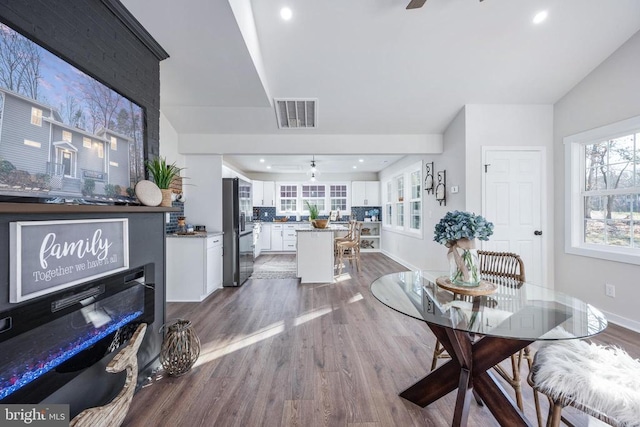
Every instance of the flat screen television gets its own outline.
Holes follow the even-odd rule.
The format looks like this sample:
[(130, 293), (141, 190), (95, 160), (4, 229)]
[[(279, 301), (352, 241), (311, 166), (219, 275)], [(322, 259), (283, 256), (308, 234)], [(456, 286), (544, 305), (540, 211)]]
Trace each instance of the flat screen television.
[(144, 143), (145, 113), (143, 108), (27, 38), (0, 21), (0, 201), (33, 201), (51, 203), (129, 203), (135, 200), (133, 190), (135, 183), (144, 178)]

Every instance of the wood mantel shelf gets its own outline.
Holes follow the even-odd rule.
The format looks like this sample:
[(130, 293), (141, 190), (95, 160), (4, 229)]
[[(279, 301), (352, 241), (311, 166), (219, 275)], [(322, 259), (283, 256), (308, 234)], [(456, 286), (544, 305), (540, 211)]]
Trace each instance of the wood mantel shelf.
[(155, 207), (127, 205), (89, 205), (67, 204), (28, 203), (27, 203), (0, 203), (0, 214), (19, 213), (39, 214), (46, 213), (139, 213), (162, 212), (180, 212), (180, 209), (175, 207)]

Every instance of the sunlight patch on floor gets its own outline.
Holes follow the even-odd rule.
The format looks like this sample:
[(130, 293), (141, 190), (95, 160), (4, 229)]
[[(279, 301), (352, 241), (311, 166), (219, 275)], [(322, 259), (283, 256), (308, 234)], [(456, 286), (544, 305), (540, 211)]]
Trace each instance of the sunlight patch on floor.
[(353, 303), (358, 301), (363, 300), (364, 297), (363, 297), (361, 293), (357, 293), (357, 294), (350, 298), (347, 302), (349, 303)]
[(327, 314), (334, 310), (330, 308), (322, 308), (320, 309), (316, 309), (308, 313), (299, 316), (294, 319), (294, 326), (298, 326), (309, 321)]
[(335, 281), (336, 283), (351, 280), (352, 278), (352, 276), (348, 273), (344, 273), (340, 275), (335, 277)]
[(194, 366), (194, 367), (199, 366), (236, 351), (278, 334), (285, 330), (284, 321), (278, 321), (245, 337), (224, 345), (224, 347), (219, 348), (219, 342), (215, 341), (204, 345), (201, 350), (200, 356)]

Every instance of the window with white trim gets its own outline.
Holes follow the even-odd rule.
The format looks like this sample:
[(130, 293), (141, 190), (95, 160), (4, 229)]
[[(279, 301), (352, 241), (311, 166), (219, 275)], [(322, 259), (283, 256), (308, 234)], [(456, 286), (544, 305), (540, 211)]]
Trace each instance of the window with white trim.
[(97, 146), (98, 152), (98, 157), (100, 158), (104, 158), (104, 145), (101, 143), (100, 142)]
[(394, 179), (396, 192), (395, 193), (395, 226), (400, 228), (404, 228), (404, 176), (400, 175)]
[(383, 228), (393, 231), (409, 234), (422, 234), (422, 177), (422, 161), (410, 166), (383, 182), (383, 186), (386, 186), (386, 191), (384, 203), (385, 214), (383, 218)]
[(386, 191), (385, 206), (384, 225), (391, 226), (393, 222), (392, 217), (393, 213), (392, 206), (392, 181), (388, 181), (386, 184)]
[(71, 141), (72, 143), (72, 133), (68, 131), (63, 130), (62, 133), (62, 140), (70, 143)]
[(332, 211), (337, 210), (344, 212), (347, 210), (347, 196), (348, 194), (347, 185), (343, 184), (335, 185), (331, 184), (329, 193), (330, 201), (330, 208)]
[(92, 146), (92, 142), (91, 138), (85, 137), (83, 137), (83, 147), (85, 148), (89, 148), (89, 150)]
[(281, 185), (279, 193), (279, 212), (296, 212), (298, 207), (297, 203), (298, 195), (298, 185)]
[(631, 263), (640, 264), (640, 116), (564, 138), (569, 179), (567, 181), (567, 209), (565, 250), (569, 253)]
[(411, 173), (410, 176), (411, 182), (409, 204), (409, 228), (412, 230), (420, 230), (422, 221), (422, 213), (421, 190), (421, 170), (418, 170)]
[(325, 211), (325, 185), (311, 184), (302, 184), (302, 214), (309, 214), (307, 204), (317, 207), (319, 212)]
[(113, 151), (117, 151), (117, 138), (113, 136), (111, 136), (110, 139), (110, 149)]
[(350, 197), (349, 184), (339, 182), (329, 183), (306, 182), (302, 183), (280, 182), (276, 184), (277, 200), (276, 198), (277, 215), (285, 215), (298, 212), (304, 215), (309, 215), (309, 210), (304, 202), (307, 201), (312, 205), (317, 205), (320, 215), (329, 215), (330, 210), (338, 210), (348, 213), (350, 208), (349, 197)]
[(40, 109), (33, 107), (32, 106), (31, 113), (31, 124), (34, 125), (38, 126), (42, 126), (42, 115), (43, 111)]

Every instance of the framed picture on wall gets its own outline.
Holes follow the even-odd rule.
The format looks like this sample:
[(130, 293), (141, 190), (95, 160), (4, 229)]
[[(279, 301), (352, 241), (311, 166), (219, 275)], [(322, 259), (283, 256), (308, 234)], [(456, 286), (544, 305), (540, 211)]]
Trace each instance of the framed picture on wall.
[(144, 178), (144, 140), (145, 118), (144, 109), (62, 59), (0, 22), (0, 200), (6, 201), (24, 198), (45, 202), (116, 203), (133, 201), (135, 184)]

